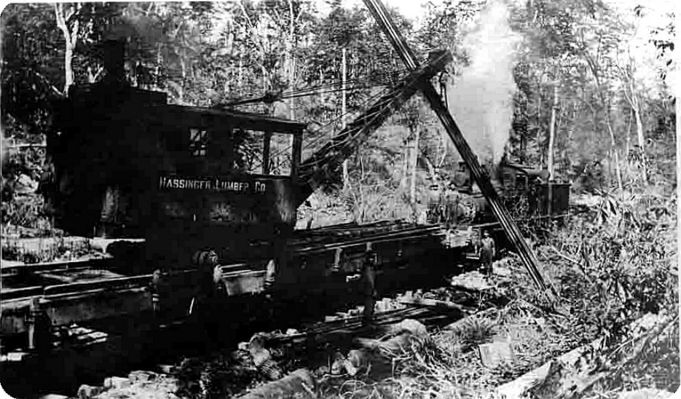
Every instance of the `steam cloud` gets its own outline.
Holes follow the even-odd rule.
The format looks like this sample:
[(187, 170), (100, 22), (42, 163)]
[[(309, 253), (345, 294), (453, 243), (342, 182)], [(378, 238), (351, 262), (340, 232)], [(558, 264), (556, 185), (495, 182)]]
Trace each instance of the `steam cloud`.
[(462, 73), (458, 81), (448, 85), (447, 90), (449, 108), (469, 144), (482, 163), (492, 161), (496, 166), (502, 158), (505, 146), (508, 141), (513, 115), (513, 96), (516, 90), (516, 85), (512, 74), (515, 58), (516, 47), (520, 40), (520, 36), (510, 28), (508, 21), (509, 13), (507, 6), (498, 0), (489, 3), (480, 15), (477, 26), (465, 35), (463, 42), (465, 48), (469, 55), (470, 63)]

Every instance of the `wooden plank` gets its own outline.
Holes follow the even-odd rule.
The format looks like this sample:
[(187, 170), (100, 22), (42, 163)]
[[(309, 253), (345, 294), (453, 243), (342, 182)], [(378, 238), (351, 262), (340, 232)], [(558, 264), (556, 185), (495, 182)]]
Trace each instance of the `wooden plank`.
[(101, 279), (90, 281), (55, 285), (45, 287), (44, 292), (45, 296), (83, 291), (101, 288), (113, 288), (128, 285), (143, 285), (151, 282), (152, 274), (147, 274), (138, 276), (115, 278)]
[(43, 270), (66, 269), (73, 267), (93, 266), (99, 268), (106, 268), (110, 263), (113, 258), (111, 255), (105, 255), (101, 258), (94, 258), (80, 259), (65, 261), (58, 261), (28, 264), (0, 264), (0, 269), (4, 272), (11, 271), (15, 272), (22, 271), (39, 271)]
[(43, 291), (43, 286), (30, 286), (32, 287), (10, 288), (2, 288), (2, 291), (0, 293), (0, 300), (5, 301), (11, 299), (13, 299), (41, 295)]
[(98, 291), (85, 294), (80, 294), (74, 297), (69, 297), (40, 300), (41, 304), (53, 325), (63, 325), (81, 321), (101, 319), (109, 317), (143, 312), (152, 310), (152, 303), (151, 292), (145, 288), (135, 288), (118, 291)]

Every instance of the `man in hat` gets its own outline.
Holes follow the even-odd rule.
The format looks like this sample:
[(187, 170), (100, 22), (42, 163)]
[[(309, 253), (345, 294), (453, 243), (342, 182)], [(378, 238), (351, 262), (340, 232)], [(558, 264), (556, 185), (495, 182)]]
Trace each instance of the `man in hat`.
[(483, 233), (483, 237), (481, 241), (480, 254), (480, 259), (482, 268), (484, 273), (488, 275), (492, 275), (492, 263), (493, 259), (496, 254), (495, 243), (493, 239), (490, 235), (489, 231), (485, 230)]
[(376, 272), (375, 268), (376, 260), (376, 253), (372, 250), (367, 250), (363, 264), (362, 280), (363, 292), (365, 298), (363, 316), (363, 324), (367, 325), (373, 323), (373, 318), (377, 292), (376, 293), (375, 282)]

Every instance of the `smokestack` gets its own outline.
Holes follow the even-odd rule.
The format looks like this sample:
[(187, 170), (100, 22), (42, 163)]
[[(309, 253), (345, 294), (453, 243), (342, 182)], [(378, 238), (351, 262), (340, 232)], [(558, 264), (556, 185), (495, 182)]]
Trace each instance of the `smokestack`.
[(125, 42), (122, 40), (108, 39), (103, 42), (102, 47), (102, 57), (104, 70), (106, 71), (107, 79), (120, 82), (125, 81), (125, 71), (124, 67), (125, 57)]

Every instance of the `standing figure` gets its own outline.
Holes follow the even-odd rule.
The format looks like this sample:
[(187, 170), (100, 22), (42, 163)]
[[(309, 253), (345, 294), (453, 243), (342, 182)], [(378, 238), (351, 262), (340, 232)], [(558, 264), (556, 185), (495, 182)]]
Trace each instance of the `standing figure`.
[(219, 306), (220, 302), (217, 289), (221, 275), (219, 258), (216, 252), (211, 249), (197, 251), (193, 257), (195, 265), (199, 268), (199, 280), (189, 307), (188, 314), (196, 324), (197, 332), (202, 335), (202, 340), (206, 348), (208, 348), (217, 343), (220, 336), (220, 320), (216, 315), (220, 314)]
[(492, 237), (490, 237), (489, 231), (485, 230), (483, 234), (483, 238), (481, 241), (480, 253), (480, 257), (481, 265), (485, 274), (490, 275), (492, 274), (492, 263), (493, 259), (496, 254), (495, 242)]
[(365, 297), (363, 316), (363, 324), (367, 325), (373, 323), (373, 318), (377, 292), (376, 293), (375, 282), (376, 272), (375, 268), (376, 258), (376, 253), (372, 250), (368, 250), (365, 255), (365, 258), (363, 264), (362, 278), (363, 282), (363, 293)]

